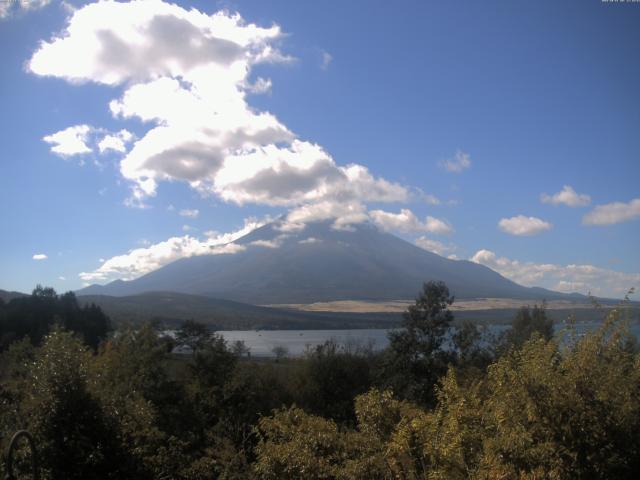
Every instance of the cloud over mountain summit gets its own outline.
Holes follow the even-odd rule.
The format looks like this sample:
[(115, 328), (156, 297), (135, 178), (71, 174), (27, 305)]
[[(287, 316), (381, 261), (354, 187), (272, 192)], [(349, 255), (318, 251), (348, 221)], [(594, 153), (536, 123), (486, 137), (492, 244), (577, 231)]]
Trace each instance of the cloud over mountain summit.
[[(225, 201), (241, 205), (249, 203), (288, 207), (319, 202), (406, 202), (411, 195), (408, 188), (375, 176), (363, 165), (339, 165), (320, 145), (300, 139), (271, 113), (257, 110), (249, 105), (247, 95), (266, 90), (255, 85), (271, 85), (267, 79), (252, 80), (252, 67), (262, 63), (286, 63), (294, 60), (279, 49), (282, 30), (275, 24), (266, 28), (245, 22), (241, 16), (223, 11), (208, 15), (195, 9), (190, 10), (158, 0), (123, 2), (105, 1), (87, 5), (73, 12), (65, 31), (38, 47), (28, 64), (29, 71), (37, 75), (63, 78), (72, 84), (90, 82), (107, 85), (123, 92), (108, 104), (114, 119), (138, 119), (149, 127), (120, 161), (120, 173), (132, 186), (131, 205), (140, 205), (156, 194), (159, 182), (182, 181), (204, 195), (213, 195)], [(62, 154), (72, 155), (88, 153), (89, 149), (82, 141), (83, 132), (74, 127), (48, 136), (51, 141), (74, 134), (74, 144)], [(115, 150), (124, 152), (124, 143), (112, 144)]]

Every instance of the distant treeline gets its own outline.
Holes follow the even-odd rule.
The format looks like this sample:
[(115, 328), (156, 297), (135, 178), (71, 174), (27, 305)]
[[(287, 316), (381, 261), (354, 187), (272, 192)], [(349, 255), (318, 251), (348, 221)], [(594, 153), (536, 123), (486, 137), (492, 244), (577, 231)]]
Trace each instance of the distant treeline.
[[(26, 428), (36, 439), (44, 479), (291, 479), (367, 480), (372, 479), (636, 479), (640, 466), (640, 356), (635, 338), (625, 331), (625, 306), (610, 311), (599, 330), (580, 337), (570, 328), (556, 337), (544, 305), (520, 308), (505, 334), (493, 339), (471, 322), (455, 323), (450, 307), (453, 301), (445, 284), (429, 282), (403, 316), (402, 328), (390, 333), (390, 346), (382, 352), (329, 342), (312, 349), (302, 358), (289, 358), (281, 351), (275, 360), (251, 360), (243, 343), (229, 345), (200, 322), (186, 321), (171, 339), (152, 326), (122, 327), (106, 337), (89, 335), (60, 310), (52, 316), (30, 312), (28, 308), (42, 308), (43, 297), (58, 310), (64, 297), (41, 288), (22, 308), (31, 325), (41, 329), (34, 333), (17, 332), (0, 357), (0, 436), (4, 442), (13, 431)], [(175, 346), (188, 346), (189, 355), (172, 355)]]
[(96, 349), (101, 342), (106, 339), (111, 327), (109, 318), (103, 313), (102, 309), (94, 304), (80, 306), (74, 293), (70, 291), (59, 296), (53, 288), (46, 288), (38, 285), (29, 296), (21, 296), (14, 298), (7, 302), (0, 299), (0, 352), (16, 340), (28, 337), (33, 345), (39, 345), (45, 335), (47, 335), (54, 324), (79, 335), (91, 348)]

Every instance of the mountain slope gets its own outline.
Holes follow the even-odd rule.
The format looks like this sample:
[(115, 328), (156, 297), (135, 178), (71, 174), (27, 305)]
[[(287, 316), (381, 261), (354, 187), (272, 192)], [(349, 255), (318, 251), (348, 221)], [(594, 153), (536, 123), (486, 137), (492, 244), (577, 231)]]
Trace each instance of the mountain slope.
[(126, 322), (135, 324), (141, 321), (156, 320), (169, 324), (180, 324), (183, 320), (193, 319), (221, 330), (236, 329), (331, 329), (354, 328), (386, 328), (397, 325), (401, 317), (399, 313), (378, 313), (374, 314), (309, 312), (262, 307), (208, 297), (169, 292), (151, 292), (130, 296), (83, 295), (78, 297), (79, 302), (84, 305), (93, 303), (101, 307), (114, 323)]
[(13, 299), (23, 297), (29, 295), (20, 292), (0, 290), (0, 299), (4, 301), (4, 302), (8, 302)]
[(307, 224), (303, 230), (295, 232), (283, 232), (281, 223), (275, 222), (255, 230), (234, 243), (247, 247), (244, 251), (232, 254), (197, 256), (179, 260), (131, 281), (116, 281), (104, 286), (94, 285), (79, 291), (79, 295), (98, 294), (122, 296), (152, 291), (168, 291), (209, 296), (253, 304), (292, 303), (354, 299), (370, 299), (381, 300), (414, 298), (425, 280), (443, 280), (458, 298), (498, 297), (535, 299), (542, 298), (566, 298), (566, 295), (538, 288), (522, 287), (484, 266), (464, 260), (450, 260), (429, 252), (390, 234), (382, 232), (370, 224), (357, 225), (350, 230), (334, 230), (328, 222)]

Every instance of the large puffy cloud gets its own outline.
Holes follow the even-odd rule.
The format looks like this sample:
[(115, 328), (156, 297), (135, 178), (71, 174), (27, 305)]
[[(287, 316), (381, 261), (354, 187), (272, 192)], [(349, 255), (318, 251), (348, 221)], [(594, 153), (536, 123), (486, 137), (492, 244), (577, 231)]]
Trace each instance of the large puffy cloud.
[(158, 0), (139, 0), (125, 3), (106, 1), (91, 4), (75, 11), (64, 34), (42, 44), (29, 63), (30, 70), (39, 75), (50, 75), (76, 82), (92, 81), (109, 85), (121, 84), (126, 81), (141, 81), (167, 76), (186, 76), (203, 68), (217, 67), (226, 70), (231, 66), (239, 81), (243, 80), (247, 61), (255, 62), (283, 59), (282, 55), (271, 45), (271, 41), (281, 36), (280, 27), (261, 28), (252, 24), (246, 25), (239, 16), (219, 12), (210, 16), (193, 9), (189, 10)]
[(401, 209), (400, 213), (394, 213), (381, 210), (371, 210), (369, 214), (374, 223), (385, 230), (399, 231), (408, 233), (421, 232), (425, 232), (437, 234), (448, 234), (453, 232), (453, 228), (449, 223), (431, 216), (427, 216), (424, 221), (419, 220), (417, 216), (409, 209)]
[(528, 286), (540, 286), (569, 293), (576, 292), (584, 294), (591, 293), (598, 296), (623, 297), (631, 287), (636, 287), (640, 285), (640, 274), (620, 272), (591, 265), (579, 265), (575, 264), (565, 265), (525, 262), (497, 256), (493, 251), (483, 249), (476, 252), (470, 260), (487, 266), (518, 283)]
[(364, 167), (359, 165), (337, 166), (333, 160), (320, 146), (295, 139), (289, 147), (281, 147), (270, 145), (257, 149), (250, 153), (227, 157), (216, 178), (214, 188), (220, 197), (238, 204), (251, 203), (261, 203), (270, 205), (291, 206), (306, 203), (333, 200), (342, 202), (351, 201), (406, 202), (410, 197), (409, 191), (400, 185), (375, 177)]
[(512, 235), (521, 236), (530, 236), (538, 234), (550, 229), (554, 226), (552, 224), (536, 217), (527, 217), (523, 215), (519, 215), (514, 217), (501, 219), (498, 224), (499, 228), (504, 232)]
[(570, 185), (564, 185), (561, 191), (551, 195), (545, 193), (541, 194), (540, 198), (542, 202), (554, 205), (558, 205), (563, 204), (570, 207), (580, 207), (589, 205), (591, 200), (590, 196), (586, 194), (578, 194)]
[(636, 198), (627, 203), (617, 202), (597, 206), (583, 217), (583, 224), (599, 226), (610, 225), (629, 221), (640, 218), (640, 198)]
[(103, 262), (101, 266), (94, 271), (79, 273), (80, 278), (86, 282), (104, 282), (119, 279), (129, 280), (145, 274), (181, 258), (199, 255), (233, 254), (243, 251), (246, 247), (232, 242), (261, 226), (266, 222), (248, 218), (242, 228), (233, 232), (222, 234), (211, 232), (207, 239), (199, 239), (188, 235), (177, 237), (172, 237), (164, 241), (149, 245), (143, 248), (136, 248), (125, 254), (115, 256)]
[(278, 25), (262, 28), (224, 11), (209, 15), (156, 0), (122, 3), (106, 1), (88, 5), (74, 12), (65, 31), (61, 35), (41, 44), (27, 66), (34, 74), (61, 77), (71, 82), (95, 82), (125, 89), (109, 106), (114, 117), (125, 119), (136, 118), (149, 125), (147, 132), (139, 138), (120, 162), (121, 175), (132, 183), (132, 205), (143, 205), (146, 198), (155, 195), (160, 181), (182, 181), (205, 195), (212, 195), (240, 205), (250, 203), (292, 207), (319, 202), (407, 201), (411, 195), (407, 188), (372, 175), (365, 167), (358, 165), (339, 166), (321, 146), (299, 139), (272, 114), (251, 108), (247, 102), (247, 94), (268, 90), (271, 84), (268, 79), (251, 80), (252, 66), (258, 63), (291, 61), (277, 47), (282, 34)]

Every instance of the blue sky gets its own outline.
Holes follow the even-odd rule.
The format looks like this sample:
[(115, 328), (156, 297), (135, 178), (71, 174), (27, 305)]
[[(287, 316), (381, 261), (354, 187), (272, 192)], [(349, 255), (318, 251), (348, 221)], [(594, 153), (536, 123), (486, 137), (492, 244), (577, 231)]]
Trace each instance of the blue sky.
[(133, 278), (177, 258), (219, 248), (221, 254), (234, 254), (224, 244), (276, 215), (287, 215), (292, 225), (320, 219), (333, 219), (337, 229), (366, 220), (442, 255), (481, 262), (526, 285), (619, 297), (627, 287), (640, 286), (640, 88), (640, 3), (606, 3), (599, 0), (518, 2), (264, 2), (260, 1), (98, 4), (39, 0), (26, 9), (17, 4), (0, 9), (1, 75), (0, 139), (4, 154), (0, 164), (0, 200), (3, 228), (0, 237), (0, 289), (28, 291), (38, 282), (64, 291), (119, 278)]

